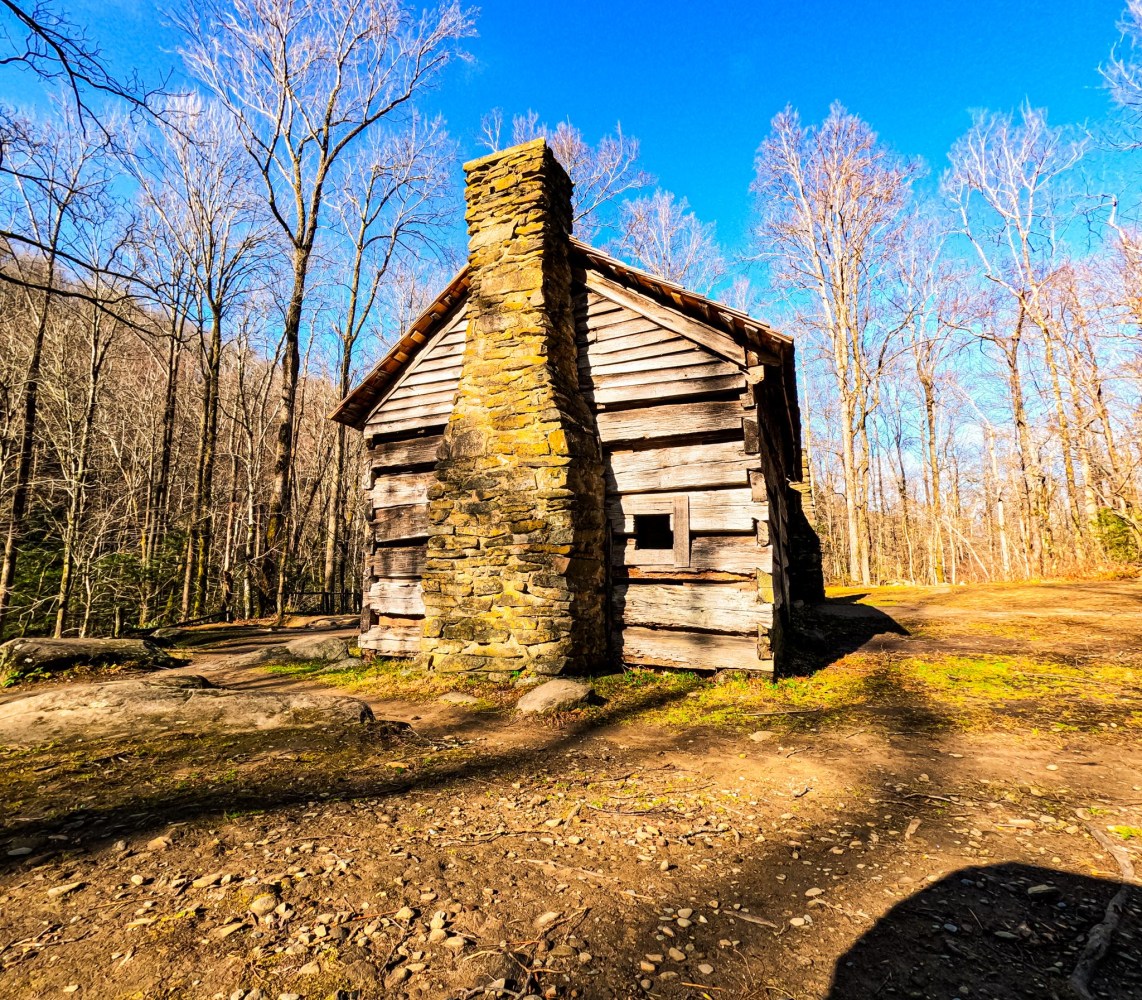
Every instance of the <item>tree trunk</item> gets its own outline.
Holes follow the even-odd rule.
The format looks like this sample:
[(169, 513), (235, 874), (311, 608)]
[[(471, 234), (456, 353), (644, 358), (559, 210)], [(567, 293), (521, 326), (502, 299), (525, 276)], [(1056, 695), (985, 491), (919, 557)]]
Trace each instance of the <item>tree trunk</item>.
[[(2, 564), (0, 562), (0, 640), (4, 638), (6, 621), (10, 607), (20, 540), (26, 512), (35, 443), (40, 373), (45, 339), (52, 297), (51, 291), (44, 291), (38, 313), (32, 351), (26, 376), (22, 403), (23, 421), (17, 460), (17, 470), (13, 488), (9, 521), (7, 526)], [(50, 289), (53, 285), (56, 259), (53, 251), (48, 260), (45, 285)]]
[(931, 572), (933, 584), (943, 584), (946, 580), (944, 562), (942, 530), (942, 489), (938, 448), (934, 383), (930, 375), (922, 372), (919, 377), (924, 399), (928, 472), (931, 480), (932, 526), (932, 563)]
[(1068, 509), (1072, 523), (1077, 533), (1080, 551), (1086, 533), (1079, 506), (1078, 491), (1074, 465), (1074, 451), (1069, 420), (1062, 394), (1060, 374), (1054, 348), (1054, 335), (1049, 324), (1043, 322), (1040, 327), (1043, 334), (1045, 358), (1050, 378), (1052, 396), (1056, 412), (1067, 497)]
[(278, 417), (277, 444), (273, 473), (273, 483), (265, 534), (264, 577), (274, 596), (275, 615), (280, 618), (284, 616), (287, 591), (290, 539), (289, 523), (292, 503), (294, 420), (300, 365), (300, 335), (310, 247), (299, 247), (294, 251), (293, 285), (284, 320), (283, 335), (281, 403)]
[(179, 373), (181, 358), (181, 330), (184, 319), (172, 314), (167, 360), (167, 377), (162, 418), (158, 462), (159, 468), (149, 496), (142, 535), (142, 567), (143, 583), (138, 622), (140, 629), (150, 622), (150, 609), (156, 593), (155, 562), (158, 539), (165, 531), (168, 520), (169, 485), (174, 435)]
[(1029, 560), (1029, 571), (1042, 576), (1045, 570), (1044, 549), (1041, 530), (1043, 506), (1040, 502), (1042, 485), (1037, 458), (1032, 446), (1027, 420), (1018, 354), (1025, 315), (1021, 311), (1015, 333), (1009, 341), (1001, 344), (1007, 368), (1007, 382), (1016, 430), (1016, 439), (1021, 478), (1022, 505), (1027, 535), (1027, 552)]
[(206, 416), (206, 433), (202, 451), (202, 514), (196, 539), (197, 547), (195, 558), (196, 564), (193, 615), (197, 617), (205, 613), (214, 525), (213, 482), (217, 445), (222, 345), (222, 316), (220, 307), (216, 305), (212, 308), (211, 338), (208, 355), (209, 387), (207, 395)]

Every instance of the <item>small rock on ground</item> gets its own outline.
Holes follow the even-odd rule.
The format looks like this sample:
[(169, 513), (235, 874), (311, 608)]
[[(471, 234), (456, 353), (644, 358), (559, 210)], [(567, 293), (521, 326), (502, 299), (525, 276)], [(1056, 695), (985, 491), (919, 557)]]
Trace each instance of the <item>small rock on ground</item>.
[(460, 705), (473, 705), (479, 702), (477, 698), (469, 694), (454, 691), (443, 694), (438, 700), (445, 703)]
[(593, 692), (592, 686), (586, 682), (562, 678), (545, 682), (534, 688), (521, 697), (516, 707), (520, 712), (530, 714), (564, 710), (580, 706), (586, 703)]

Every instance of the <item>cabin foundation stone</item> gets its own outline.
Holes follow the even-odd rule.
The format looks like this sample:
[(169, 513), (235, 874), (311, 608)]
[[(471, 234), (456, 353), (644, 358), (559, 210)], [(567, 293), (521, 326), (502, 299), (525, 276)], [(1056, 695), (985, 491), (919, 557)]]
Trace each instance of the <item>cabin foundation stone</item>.
[(424, 608), (420, 657), (428, 669), (502, 674), (517, 671), (546, 675), (596, 671), (606, 660), (606, 535), (602, 454), (591, 411), (579, 390), (569, 242), (571, 227), (571, 182), (544, 142), (539, 140), (466, 164), (470, 280), (468, 330), (457, 394), (428, 490), (428, 542), (422, 583)]

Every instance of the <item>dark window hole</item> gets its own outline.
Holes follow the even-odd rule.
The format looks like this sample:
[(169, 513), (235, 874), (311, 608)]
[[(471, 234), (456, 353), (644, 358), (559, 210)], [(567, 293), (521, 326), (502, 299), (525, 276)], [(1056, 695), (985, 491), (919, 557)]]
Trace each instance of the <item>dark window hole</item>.
[(670, 525), (670, 514), (644, 514), (634, 516), (634, 530), (636, 549), (643, 550), (672, 550), (674, 545), (674, 535)]

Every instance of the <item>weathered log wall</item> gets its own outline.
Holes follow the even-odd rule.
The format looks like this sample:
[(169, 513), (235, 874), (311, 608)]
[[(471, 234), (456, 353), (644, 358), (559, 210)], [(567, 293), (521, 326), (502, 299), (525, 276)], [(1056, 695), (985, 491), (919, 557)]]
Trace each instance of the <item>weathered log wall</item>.
[[(615, 655), (627, 664), (706, 669), (772, 670), (770, 634), (774, 613), (758, 588), (772, 573), (767, 502), (755, 499), (749, 474), (759, 475), (755, 402), (746, 380), (744, 352), (727, 337), (703, 327), (703, 343), (695, 343), (694, 323), (679, 331), (681, 319), (651, 300), (589, 275), (579, 300), (582, 388), (595, 405), (607, 481), (607, 511), (612, 531), (612, 641)], [(671, 519), (672, 548), (640, 548), (636, 535), (636, 517), (666, 514)]]
[(461, 305), (417, 356), (365, 424), (371, 545), (364, 570), (361, 647), (385, 656), (410, 657), (417, 655), (424, 611), (420, 580), (424, 571), (428, 530), (427, 489), (433, 478), (437, 454), (459, 382), (467, 320), (465, 306)]

